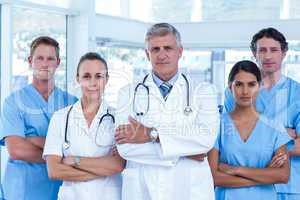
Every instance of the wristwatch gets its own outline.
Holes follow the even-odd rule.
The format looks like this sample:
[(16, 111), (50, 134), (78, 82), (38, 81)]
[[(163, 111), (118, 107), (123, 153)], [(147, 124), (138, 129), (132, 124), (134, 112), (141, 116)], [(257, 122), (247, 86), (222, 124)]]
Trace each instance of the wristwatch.
[(74, 164), (75, 166), (79, 166), (80, 164), (80, 156), (75, 156), (74, 159)]
[(151, 142), (156, 142), (158, 137), (158, 131), (154, 128), (152, 128), (149, 134)]

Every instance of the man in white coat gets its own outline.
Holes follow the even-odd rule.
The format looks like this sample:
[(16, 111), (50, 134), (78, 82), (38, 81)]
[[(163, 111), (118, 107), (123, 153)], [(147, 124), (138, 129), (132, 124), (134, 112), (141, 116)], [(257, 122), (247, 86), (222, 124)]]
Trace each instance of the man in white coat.
[(214, 200), (214, 189), (212, 175), (205, 154), (214, 146), (219, 120), (215, 87), (207, 83), (192, 86), (188, 76), (179, 72), (178, 65), (183, 49), (179, 32), (172, 25), (165, 23), (160, 23), (152, 26), (147, 31), (145, 40), (146, 44), (145, 52), (152, 66), (152, 72), (141, 80), (139, 84), (130, 84), (119, 91), (116, 121), (117, 128), (115, 137), (119, 154), (127, 161), (126, 168), (123, 172), (122, 200)]

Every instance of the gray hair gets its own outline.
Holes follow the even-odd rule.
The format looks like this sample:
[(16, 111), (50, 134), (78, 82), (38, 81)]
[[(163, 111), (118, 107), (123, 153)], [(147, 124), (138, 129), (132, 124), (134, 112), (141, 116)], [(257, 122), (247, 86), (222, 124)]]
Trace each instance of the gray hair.
[(145, 37), (145, 41), (146, 47), (148, 47), (148, 43), (151, 38), (156, 37), (160, 37), (165, 36), (169, 34), (173, 34), (175, 36), (177, 45), (178, 47), (182, 47), (181, 41), (181, 37), (179, 32), (175, 27), (168, 23), (159, 23), (152, 25), (147, 31)]

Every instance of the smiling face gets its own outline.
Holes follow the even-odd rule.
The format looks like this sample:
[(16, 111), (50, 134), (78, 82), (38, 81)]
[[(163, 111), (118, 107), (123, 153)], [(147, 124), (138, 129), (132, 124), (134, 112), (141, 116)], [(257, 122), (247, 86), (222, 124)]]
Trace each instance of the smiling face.
[(254, 106), (254, 103), (259, 90), (259, 84), (255, 75), (251, 73), (243, 71), (239, 71), (235, 76), (230, 88), (235, 99), (236, 105), (242, 107), (247, 107)]
[(264, 37), (258, 40), (257, 40), (256, 44), (257, 48), (255, 53), (254, 51), (253, 53), (262, 72), (268, 74), (276, 72), (280, 70), (282, 65), (282, 63), (285, 57), (286, 53), (285, 51), (282, 51), (281, 46), (279, 42), (271, 38)]
[(97, 60), (85, 60), (80, 64), (78, 72), (77, 79), (77, 80), (81, 87), (82, 95), (88, 99), (100, 100), (101, 97), (103, 93), (108, 80), (107, 71), (105, 65), (101, 61)]
[(28, 60), (31, 67), (33, 71), (33, 78), (37, 80), (50, 80), (54, 78), (54, 74), (60, 62), (60, 58), (57, 58), (55, 47), (54, 47), (50, 45), (43, 44), (39, 44), (41, 45), (37, 46), (32, 55), (33, 56), (29, 56)]
[(182, 55), (183, 48), (178, 46), (177, 44), (175, 35), (174, 35), (170, 33), (164, 36), (156, 36), (149, 39), (148, 43), (147, 48), (145, 51), (148, 59), (151, 63), (152, 65), (152, 69), (154, 73), (155, 74), (163, 80), (168, 80), (170, 79), (177, 73), (178, 69), (178, 62)]

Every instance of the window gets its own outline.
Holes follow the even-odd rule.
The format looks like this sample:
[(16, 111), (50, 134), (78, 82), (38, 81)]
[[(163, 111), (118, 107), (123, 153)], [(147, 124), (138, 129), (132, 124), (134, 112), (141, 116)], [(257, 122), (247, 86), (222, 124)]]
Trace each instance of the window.
[(64, 89), (66, 88), (66, 16), (50, 13), (37, 11), (29, 9), (16, 7), (13, 10), (13, 58), (12, 77), (12, 90), (18, 89), (24, 86), (32, 80), (32, 74), (29, 67), (27, 60), (29, 54), (30, 48), (30, 44), (32, 40), (39, 36), (46, 35), (55, 38), (59, 42), (61, 51), (60, 50), (61, 63), (59, 67), (56, 72), (56, 84), (60, 87)]
[(95, 9), (96, 13), (104, 14), (108, 15), (117, 16), (121, 16), (121, 6), (120, 1), (122, 0), (95, 0)]

